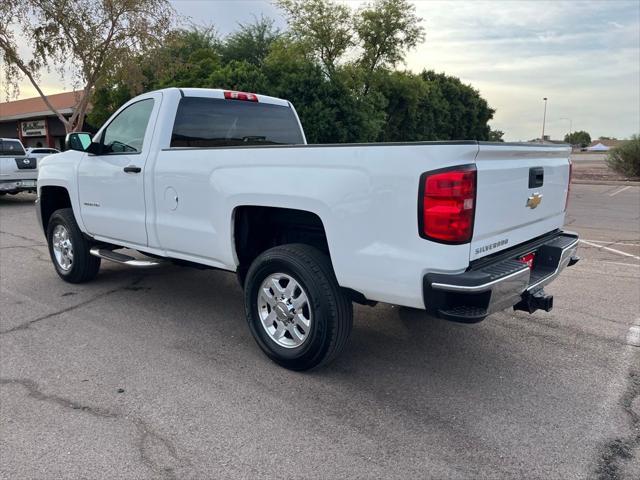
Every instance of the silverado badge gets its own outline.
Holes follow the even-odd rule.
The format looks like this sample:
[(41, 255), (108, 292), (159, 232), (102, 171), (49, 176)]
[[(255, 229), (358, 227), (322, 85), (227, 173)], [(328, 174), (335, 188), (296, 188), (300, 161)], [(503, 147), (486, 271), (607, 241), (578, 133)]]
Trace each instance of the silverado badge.
[(536, 193), (532, 194), (534, 195), (529, 196), (527, 201), (526, 206), (532, 209), (534, 209), (541, 203), (542, 199), (542, 194)]

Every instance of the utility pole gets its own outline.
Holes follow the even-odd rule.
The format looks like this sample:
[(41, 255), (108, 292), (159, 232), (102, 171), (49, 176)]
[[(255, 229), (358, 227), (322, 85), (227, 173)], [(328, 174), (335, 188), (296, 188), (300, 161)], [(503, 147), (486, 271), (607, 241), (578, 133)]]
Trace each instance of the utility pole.
[(572, 131), (572, 119), (570, 118), (560, 118), (560, 120), (565, 120), (569, 122), (569, 136), (571, 135)]
[(544, 143), (545, 132), (546, 112), (547, 106), (547, 102), (548, 98), (546, 97), (543, 98), (544, 102), (544, 111), (542, 128), (542, 132), (541, 143)]

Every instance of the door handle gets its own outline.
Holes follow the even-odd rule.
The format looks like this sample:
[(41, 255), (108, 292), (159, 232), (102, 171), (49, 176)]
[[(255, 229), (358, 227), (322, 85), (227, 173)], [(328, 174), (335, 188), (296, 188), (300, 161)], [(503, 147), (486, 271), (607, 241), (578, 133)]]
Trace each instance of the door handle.
[(543, 167), (531, 167), (529, 170), (529, 183), (528, 188), (537, 188), (543, 186), (544, 178), (544, 171)]
[(140, 173), (141, 171), (141, 167), (139, 167), (132, 165), (128, 165), (123, 168), (124, 172), (129, 173)]

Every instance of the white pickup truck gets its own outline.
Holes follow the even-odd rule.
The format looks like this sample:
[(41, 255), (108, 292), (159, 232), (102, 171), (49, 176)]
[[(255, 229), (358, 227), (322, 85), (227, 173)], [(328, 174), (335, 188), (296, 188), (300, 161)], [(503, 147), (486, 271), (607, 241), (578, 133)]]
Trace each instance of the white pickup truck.
[(0, 196), (8, 194), (16, 194), (24, 191), (35, 192), (38, 173), (37, 166), (37, 159), (33, 156), (27, 154), (20, 140), (8, 138), (0, 138)]
[[(374, 144), (308, 145), (295, 110), (289, 101), (257, 94), (209, 89), (171, 88), (138, 96), (122, 106), (92, 138), (80, 133), (69, 143), (87, 146), (43, 159), (39, 172), (37, 208), (57, 274), (68, 282), (85, 282), (97, 276), (101, 258), (141, 268), (168, 261), (236, 272), (243, 287), (248, 325), (259, 346), (270, 358), (285, 367), (302, 371), (328, 362), (345, 346), (352, 326), (352, 302), (367, 304), (382, 302), (418, 308), (440, 318), (473, 323), (508, 307), (531, 312), (552, 307), (552, 297), (542, 289), (567, 266), (576, 263), (577, 235), (562, 231), (570, 182), (569, 147), (564, 145), (502, 144), (471, 141)], [(149, 257), (142, 260), (118, 249), (133, 249)]]

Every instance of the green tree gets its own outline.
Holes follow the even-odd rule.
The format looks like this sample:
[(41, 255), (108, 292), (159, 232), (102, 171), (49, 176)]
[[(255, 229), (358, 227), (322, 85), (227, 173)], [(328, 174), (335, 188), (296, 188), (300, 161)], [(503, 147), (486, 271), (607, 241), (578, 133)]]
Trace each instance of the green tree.
[(503, 135), (504, 137), (504, 132), (499, 130), (490, 129), (488, 140), (494, 142), (504, 142)]
[(354, 19), (354, 29), (359, 39), (363, 52), (358, 62), (365, 71), (365, 83), (364, 92), (367, 93), (370, 87), (371, 75), (379, 68), (394, 68), (404, 60), (407, 50), (411, 49), (424, 40), (424, 29), (420, 24), (422, 19), (415, 15), (415, 6), (407, 0), (377, 0), (373, 3), (368, 4), (357, 12)]
[(97, 88), (92, 100), (92, 108), (87, 117), (90, 125), (101, 126), (117, 108), (134, 96), (146, 91), (173, 86), (178, 87), (209, 87), (207, 79), (212, 72), (220, 68), (220, 42), (213, 28), (197, 28), (189, 30), (181, 29), (172, 31), (167, 34), (163, 44), (158, 46), (133, 60), (140, 73), (139, 81), (133, 82), (127, 77), (128, 70), (113, 70), (101, 88)]
[(442, 139), (448, 139), (450, 134), (447, 129), (449, 114), (444, 96), (438, 85), (434, 82), (427, 82), (422, 76), (407, 72), (392, 71), (378, 79), (375, 91), (380, 91), (387, 100), (385, 124), (377, 140), (385, 142), (400, 141), (426, 141)]
[(221, 54), (224, 62), (234, 61), (245, 61), (257, 65), (262, 65), (266, 57), (269, 53), (272, 43), (282, 35), (280, 31), (274, 27), (274, 20), (263, 17), (261, 17), (250, 24), (239, 24), (239, 29), (227, 37), (221, 47)]
[[(221, 56), (222, 43), (219, 39), (213, 26), (207, 28), (181, 29), (171, 32), (167, 37), (164, 44), (140, 60), (145, 74), (144, 90), (171, 87), (187, 87), (204, 88), (209, 85), (207, 79), (211, 72), (219, 69), (223, 62)], [(140, 93), (138, 90), (132, 93)]]
[(609, 167), (627, 177), (640, 177), (640, 135), (633, 135), (630, 140), (626, 141), (608, 152), (607, 163)]
[(418, 75), (408, 72), (400, 72), (396, 71), (382, 77), (377, 88), (382, 92), (387, 101), (385, 125), (379, 136), (379, 141), (416, 141), (468, 139), (489, 140), (490, 129), (487, 123), (492, 117), (494, 112), (473, 88), (460, 82), (457, 78), (429, 71), (425, 71)]
[[(363, 61), (351, 56), (350, 62), (339, 56), (333, 58), (331, 76), (327, 71), (327, 63), (317, 54), (310, 51), (309, 39), (304, 35), (272, 34), (270, 22), (260, 19), (253, 25), (246, 25), (224, 39), (219, 39), (213, 30), (181, 30), (169, 33), (164, 44), (139, 60), (145, 75), (142, 88), (146, 90), (172, 86), (191, 86), (260, 92), (290, 100), (295, 106), (304, 128), (309, 143), (324, 143), (469, 139), (488, 140), (492, 134), (488, 123), (494, 112), (476, 90), (453, 77), (426, 70), (420, 74), (394, 70), (392, 65), (401, 62), (401, 52), (392, 57), (381, 57), (371, 73)], [(114, 77), (111, 86), (97, 94), (91, 119), (105, 119), (123, 102), (138, 91), (127, 91), (125, 82)], [(249, 45), (249, 50), (256, 38), (266, 40), (259, 56), (251, 59), (241, 52)], [(317, 0), (316, 5), (333, 5), (328, 0)], [(368, 81), (371, 86), (365, 95), (363, 87)]]
[(585, 131), (576, 131), (566, 135), (565, 134), (564, 141), (572, 145), (577, 145), (583, 148), (587, 146), (591, 143), (591, 137), (589, 133)]
[(96, 90), (92, 97), (92, 107), (87, 116), (87, 122), (92, 126), (100, 126), (105, 123), (112, 114), (121, 106), (129, 100), (132, 96), (130, 88), (124, 86), (120, 84), (109, 86), (105, 86)]
[(469, 85), (463, 84), (458, 78), (431, 71), (423, 71), (420, 76), (426, 81), (431, 83), (433, 87), (439, 90), (443, 98), (447, 113), (442, 120), (442, 128), (437, 131), (438, 139), (458, 140), (465, 139), (488, 140), (490, 129), (488, 122), (492, 119), (495, 112), (481, 96), (478, 91)]
[(231, 90), (255, 92), (262, 92), (269, 91), (264, 73), (261, 68), (247, 61), (240, 61), (234, 60), (212, 71), (206, 79), (206, 88), (221, 88)]
[[(127, 72), (121, 76), (131, 83), (139, 82), (142, 75), (135, 60), (139, 55), (160, 43), (171, 24), (174, 13), (167, 0), (77, 0), (73, 2), (66, 0), (3, 0), (0, 4), (0, 55), (5, 65), (5, 79), (16, 93), (19, 80), (26, 77), (37, 91), (49, 109), (55, 113), (68, 132), (82, 129), (84, 119), (94, 91), (107, 84), (112, 71)], [(80, 88), (73, 114), (68, 118), (51, 104), (40, 80), (40, 73), (52, 69), (71, 79), (74, 85)], [(23, 55), (22, 44), (31, 46), (30, 58)]]
[[(146, 75), (142, 89), (147, 90), (172, 86), (194, 86), (206, 88), (224, 88), (238, 90), (261, 92), (288, 99), (294, 103), (303, 124), (308, 141), (312, 143), (352, 142), (376, 141), (384, 122), (384, 98), (375, 92), (365, 97), (354, 95), (353, 76), (348, 69), (339, 69), (331, 80), (325, 73), (321, 64), (308, 56), (306, 46), (290, 37), (280, 37), (271, 43), (268, 54), (259, 66), (245, 60), (224, 60), (224, 40), (219, 43), (208, 31), (178, 31), (168, 35), (165, 45), (140, 60)], [(101, 89), (89, 118), (92, 124), (100, 125), (124, 102), (141, 91), (127, 89), (125, 84), (114, 79), (114, 83), (108, 88)], [(168, 63), (169, 68), (161, 66)]]
[(291, 33), (296, 38), (320, 61), (325, 71), (329, 76), (333, 75), (337, 67), (339, 59), (354, 45), (351, 10), (348, 6), (328, 0), (276, 0), (275, 2), (285, 13)]
[(304, 128), (309, 143), (331, 143), (375, 141), (384, 121), (384, 100), (379, 94), (362, 97), (354, 95), (350, 83), (352, 77), (348, 71), (338, 70), (331, 80), (326, 75), (322, 66), (316, 62), (310, 61), (306, 54), (305, 46), (287, 39), (281, 39), (273, 45), (272, 51), (265, 61), (263, 69), (267, 82), (265, 91), (272, 95), (289, 99), (295, 106)]

